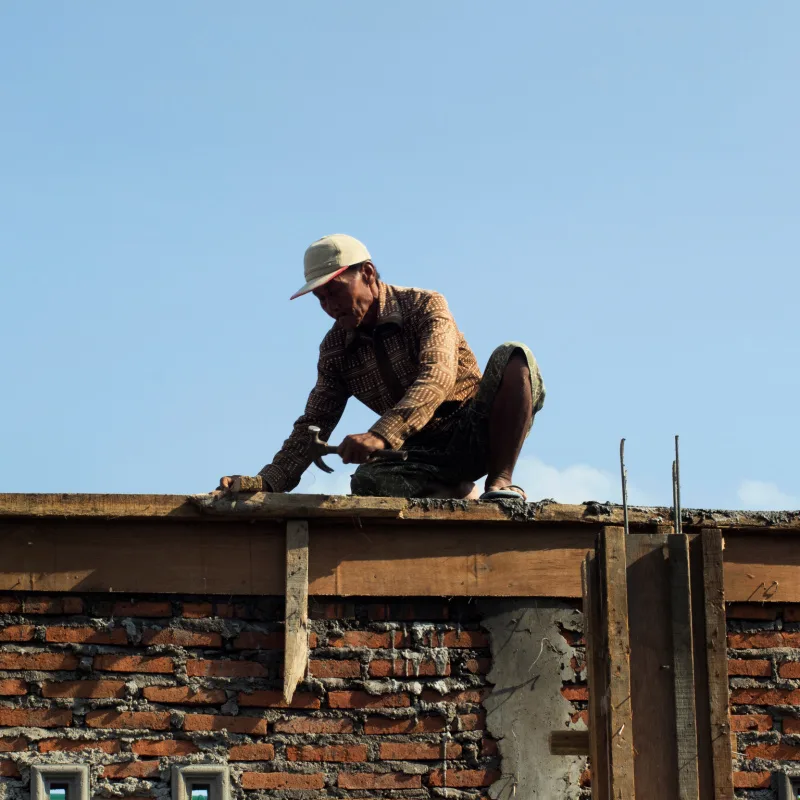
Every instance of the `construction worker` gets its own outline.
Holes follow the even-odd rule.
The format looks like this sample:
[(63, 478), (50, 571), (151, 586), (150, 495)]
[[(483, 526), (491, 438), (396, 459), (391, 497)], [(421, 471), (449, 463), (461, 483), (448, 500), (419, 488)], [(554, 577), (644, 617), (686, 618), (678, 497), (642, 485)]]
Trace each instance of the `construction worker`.
[[(347, 435), (337, 450), (344, 463), (359, 465), (350, 481), (353, 495), (501, 499), (526, 499), (525, 491), (511, 480), (525, 438), (546, 395), (535, 357), (525, 345), (512, 341), (495, 349), (482, 376), (471, 348), (457, 327), (444, 297), (435, 292), (383, 283), (365, 245), (349, 235), (337, 234), (323, 237), (309, 246), (304, 257), (305, 284), (291, 299), (312, 292), (334, 323), (320, 345), (317, 382), (291, 434), (273, 460), (259, 472), (271, 491), (284, 493), (294, 488), (311, 462), (309, 425), (318, 426), (326, 441), (339, 421), (349, 397), (353, 395), (380, 416), (367, 432)], [(407, 461), (370, 460), (375, 452), (392, 448), (407, 451)], [(218, 490), (229, 490), (235, 475), (221, 478)], [(480, 495), (473, 482), (486, 474), (485, 491)]]

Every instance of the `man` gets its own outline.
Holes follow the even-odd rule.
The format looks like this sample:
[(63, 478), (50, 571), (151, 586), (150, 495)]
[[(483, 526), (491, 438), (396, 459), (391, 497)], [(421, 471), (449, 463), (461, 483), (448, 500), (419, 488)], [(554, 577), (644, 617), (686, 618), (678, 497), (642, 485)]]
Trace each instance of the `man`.
[[(335, 323), (320, 345), (317, 382), (308, 399), (306, 409), (273, 461), (259, 472), (272, 492), (293, 490), (310, 464), (308, 425), (317, 425), (326, 441), (338, 423), (350, 396), (355, 396), (380, 416), (368, 432), (347, 435), (337, 450), (345, 464), (360, 464), (350, 482), (353, 495), (375, 496), (471, 498), (478, 496), (474, 481), (487, 474), (483, 499), (526, 499), (524, 490), (512, 483), (513, 471), (534, 416), (543, 406), (545, 391), (536, 361), (527, 346), (514, 342), (502, 345), (492, 354), (483, 377), (471, 350), (456, 325), (444, 298), (438, 293), (386, 284), (381, 280), (365, 245), (351, 236), (337, 234), (315, 241), (306, 251), (304, 261), (305, 284), (291, 299), (312, 292)], [(372, 457), (375, 452), (390, 448), (408, 451), (407, 461), (385, 461)], [(230, 489), (234, 475), (221, 478), (219, 490)]]

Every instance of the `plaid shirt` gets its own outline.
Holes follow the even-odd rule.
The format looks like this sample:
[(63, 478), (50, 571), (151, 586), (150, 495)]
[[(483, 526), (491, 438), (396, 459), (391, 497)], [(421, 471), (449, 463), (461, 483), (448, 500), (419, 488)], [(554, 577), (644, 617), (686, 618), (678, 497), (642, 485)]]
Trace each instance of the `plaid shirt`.
[(372, 332), (362, 330), (346, 331), (334, 325), (320, 345), (317, 382), (308, 399), (304, 414), (295, 422), (293, 431), (271, 463), (259, 472), (275, 492), (291, 491), (310, 464), (308, 425), (317, 425), (321, 430), (321, 438), (328, 439), (339, 421), (349, 397), (353, 395), (381, 417), (369, 430), (397, 450), (407, 439), (423, 430), (436, 428), (440, 420), (456, 411), (476, 395), (481, 376), (475, 357), (456, 325), (444, 297), (435, 292), (389, 285), (380, 282), (379, 287), (377, 324)]

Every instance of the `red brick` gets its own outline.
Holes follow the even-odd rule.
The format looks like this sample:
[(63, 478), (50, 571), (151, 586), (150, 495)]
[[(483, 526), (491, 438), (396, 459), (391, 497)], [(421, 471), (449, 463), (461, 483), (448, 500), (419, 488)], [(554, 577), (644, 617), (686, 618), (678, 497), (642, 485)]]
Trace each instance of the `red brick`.
[(415, 604), (402, 604), (398, 603), (388, 604), (372, 604), (368, 606), (367, 611), (369, 619), (375, 621), (448, 621), (450, 608), (446, 605), (433, 602), (424, 602)]
[(338, 786), (343, 789), (363, 790), (376, 789), (410, 789), (421, 788), (421, 776), (402, 773), (376, 773), (361, 772), (357, 773), (339, 773), (338, 780)]
[(499, 753), (497, 740), (487, 739), (482, 742), (480, 754), (483, 757), (496, 757)]
[(244, 716), (225, 716), (201, 714), (186, 714), (184, 721), (184, 730), (189, 731), (214, 731), (226, 729), (231, 733), (258, 734), (263, 735), (267, 733), (267, 721), (261, 718)]
[(402, 719), (378, 717), (368, 717), (365, 722), (364, 732), (368, 735), (413, 734), (435, 733), (445, 731), (447, 722), (440, 716), (424, 716), (417, 718), (408, 718)]
[(241, 633), (233, 640), (233, 649), (250, 649), (283, 650), (285, 641), (283, 633), (277, 632), (266, 633), (253, 631), (246, 631)]
[(5, 696), (10, 696), (25, 695), (27, 692), (27, 684), (25, 681), (17, 679), (0, 679), (0, 695)]
[(437, 787), (445, 786), (445, 777), (447, 788), (488, 787), (500, 778), (501, 774), (498, 770), (469, 770), (448, 769), (446, 773), (440, 769), (430, 772), (429, 785)]
[(148, 646), (153, 645), (173, 645), (187, 647), (222, 647), (222, 636), (217, 633), (192, 631), (178, 628), (165, 628), (163, 629), (146, 629), (143, 634), (143, 644)]
[(561, 690), (561, 694), (569, 701), (573, 702), (577, 701), (582, 702), (588, 701), (589, 697), (588, 687), (580, 685), (564, 685)]
[(22, 604), (18, 599), (8, 596), (2, 596), (0, 599), (0, 613), (4, 614), (17, 613), (22, 610)]
[(369, 662), (369, 673), (371, 677), (409, 677), (450, 675), (451, 671), (450, 663), (446, 664), (443, 672), (439, 672), (436, 663), (430, 659), (425, 659), (418, 663), (403, 659), (387, 660), (380, 659)]
[(185, 618), (207, 618), (213, 616), (213, 607), (211, 603), (205, 602), (184, 602), (182, 606), (182, 616)]
[[(332, 647), (364, 647), (374, 649), (391, 647), (391, 643), (390, 632), (350, 631), (346, 631), (342, 633), (331, 635), (328, 640), (328, 645)], [(402, 636), (398, 631), (395, 636)]]
[(144, 688), (143, 693), (145, 698), (153, 702), (177, 704), (201, 704), (208, 705), (221, 704), (226, 701), (226, 694), (224, 690), (209, 690), (201, 689), (196, 691), (186, 686), (174, 687), (166, 687), (152, 686)]
[(570, 717), (571, 721), (575, 724), (579, 722), (583, 722), (588, 728), (589, 720), (588, 711), (584, 710), (577, 712), (573, 713)]
[(44, 740), (40, 740), (38, 744), (39, 752), (43, 753), (54, 752), (79, 752), (89, 750), (98, 750), (110, 754), (116, 754), (121, 752), (121, 742), (116, 740), (99, 740), (95, 741), (87, 740), (55, 739), (48, 739)]
[(754, 715), (731, 715), (730, 719), (731, 725), (731, 731), (736, 732), (763, 731), (767, 731), (772, 729), (773, 721), (772, 717), (768, 715)]
[(777, 607), (771, 606), (748, 603), (733, 603), (728, 605), (726, 615), (728, 619), (765, 620), (775, 620), (777, 617)]
[(744, 704), (755, 705), (800, 705), (800, 689), (750, 688), (732, 689), (730, 701), (732, 705), (740, 705)]
[(733, 772), (733, 784), (735, 788), (740, 788), (744, 789), (751, 788), (770, 788), (771, 784), (771, 772)]
[(61, 653), (0, 653), (0, 670), (26, 670), (45, 671), (72, 670), (77, 667), (79, 660), (75, 655)]
[(119, 712), (111, 710), (95, 710), (87, 713), (85, 719), (87, 727), (96, 728), (165, 730), (170, 727), (170, 714), (165, 712)]
[(335, 762), (362, 762), (367, 760), (367, 749), (365, 745), (326, 745), (320, 746), (306, 745), (304, 746), (288, 746), (286, 750), (286, 756), (289, 761), (312, 761)]
[(83, 603), (81, 599), (76, 597), (36, 597), (25, 599), (23, 605), (25, 614), (40, 614), (44, 615), (53, 614), (81, 614), (83, 611)]
[(331, 719), (320, 719), (305, 717), (296, 717), (288, 720), (279, 720), (274, 723), (273, 728), (276, 733), (305, 734), (346, 734), (353, 732), (353, 723), (349, 718)]
[(459, 723), (459, 730), (464, 731), (483, 730), (486, 726), (486, 717), (485, 712), (478, 712), (480, 713), (461, 715), (458, 717)]
[(792, 604), (784, 607), (783, 614), (784, 621), (789, 622), (800, 622), (800, 604)]
[(268, 672), (264, 665), (257, 662), (247, 661), (219, 660), (206, 660), (197, 659), (187, 661), (186, 665), (187, 675), (192, 676), (219, 677), (266, 677)]
[(793, 661), (791, 662), (786, 662), (780, 665), (778, 671), (779, 677), (790, 679), (796, 679), (800, 678), (800, 662)]
[(583, 770), (580, 776), (579, 781), (580, 786), (586, 788), (591, 786), (591, 770), (587, 768), (588, 769)]
[(772, 666), (770, 660), (760, 659), (732, 659), (728, 661), (728, 675), (735, 676), (768, 677), (772, 676)]
[(239, 745), (231, 746), (229, 752), (229, 761), (266, 761), (274, 759), (274, 746), (271, 744), (245, 744)]
[(749, 746), (745, 748), (745, 754), (747, 758), (758, 758), (780, 760), (790, 760), (795, 761), (800, 760), (800, 746), (783, 743), (772, 744), (764, 743), (760, 743)]
[(26, 750), (28, 746), (27, 740), (23, 737), (17, 737), (15, 738), (6, 738), (0, 739), (0, 752), (17, 752)]
[(411, 703), (408, 694), (388, 694), (375, 696), (362, 691), (331, 691), (328, 695), (329, 704), (331, 708), (388, 708), (409, 707)]
[(168, 657), (157, 657), (135, 656), (112, 654), (95, 655), (93, 663), (95, 670), (122, 672), (161, 673), (174, 673), (174, 668), (173, 660)]
[(80, 680), (78, 681), (48, 682), (42, 683), (42, 696), (48, 698), (124, 698), (125, 688), (125, 681), (103, 680)]
[(764, 631), (752, 633), (728, 633), (728, 647), (735, 649), (755, 649), (779, 647), (789, 647), (796, 648), (800, 647), (800, 631), (793, 632), (781, 631)]
[(320, 789), (324, 788), (324, 774), (289, 773), (279, 772), (264, 773), (260, 772), (244, 772), (241, 777), (241, 785), (243, 789), (269, 789), (278, 790), (285, 789), (289, 790)]
[(786, 734), (795, 735), (800, 734), (800, 719), (796, 718), (787, 718), (789, 717), (783, 719), (783, 725), (782, 723), (783, 733)]
[(285, 702), (280, 691), (261, 690), (250, 693), (240, 692), (238, 698), (238, 704), (242, 706), (272, 708), (298, 708), (317, 709), (321, 707), (320, 699), (311, 693), (295, 693), (289, 706)]
[(483, 700), (490, 692), (490, 688), (480, 688), (476, 689), (468, 689), (449, 693), (442, 695), (433, 690), (424, 690), (421, 696), (423, 701), (430, 703), (444, 703), (461, 705), (464, 704), (480, 704)]
[(20, 774), (16, 765), (14, 762), (8, 759), (0, 760), (0, 776), (16, 778), (20, 777)]
[(160, 771), (158, 760), (149, 760), (145, 761), (134, 761), (122, 763), (108, 764), (104, 766), (103, 776), (109, 779), (122, 779), (130, 777), (139, 778), (146, 778), (157, 777)]
[(309, 615), (311, 619), (336, 619), (341, 620), (355, 617), (354, 608), (354, 604), (345, 602), (333, 603), (324, 603), (314, 602), (309, 609)]
[(192, 741), (180, 740), (164, 739), (166, 740), (137, 740), (132, 745), (132, 751), (138, 755), (155, 756), (159, 757), (164, 756), (187, 755), (197, 752), (199, 748)]
[(484, 675), (489, 673), (491, 669), (492, 663), (490, 658), (480, 658), (476, 659), (470, 659), (465, 662), (465, 667), (466, 671), (472, 674), (479, 674)]
[(55, 709), (20, 709), (0, 708), (0, 727), (66, 727), (71, 725), (72, 719), (72, 714), (71, 710)]
[(172, 613), (172, 604), (168, 601), (117, 601), (113, 607), (113, 616), (118, 617), (170, 617)]
[(462, 749), (460, 744), (448, 742), (445, 752), (444, 743), (386, 742), (380, 745), (380, 758), (384, 760), (442, 760), (445, 756), (449, 759), (456, 759), (460, 757)]
[(110, 631), (106, 630), (100, 630), (90, 627), (62, 627), (58, 626), (47, 628), (45, 637), (47, 642), (60, 643), (77, 643), (88, 644), (121, 645), (127, 644), (128, 640), (126, 630), (119, 628)]
[(309, 665), (310, 671), (313, 676), (319, 678), (358, 678), (361, 674), (361, 666), (359, 662), (354, 660), (310, 660)]
[(0, 641), (18, 641), (16, 642), (30, 641), (33, 639), (34, 631), (34, 626), (28, 625), (8, 625), (0, 630)]
[(443, 645), (441, 634), (437, 632), (431, 633), (431, 646), (438, 647), (442, 646), (449, 648), (467, 648), (472, 649), (485, 648), (489, 648), (489, 638), (487, 634), (481, 631), (471, 631), (464, 630), (460, 631), (450, 631), (444, 632), (443, 641)]
[(583, 634), (577, 631), (570, 630), (563, 628), (559, 623), (559, 631), (561, 635), (567, 643), (574, 647), (577, 646), (583, 646), (585, 642)]

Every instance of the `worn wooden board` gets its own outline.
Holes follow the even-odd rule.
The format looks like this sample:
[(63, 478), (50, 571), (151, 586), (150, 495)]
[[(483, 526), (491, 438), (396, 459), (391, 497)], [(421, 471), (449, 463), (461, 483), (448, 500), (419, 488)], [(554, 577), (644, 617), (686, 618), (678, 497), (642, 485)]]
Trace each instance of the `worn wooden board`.
[(584, 756), (589, 755), (589, 732), (576, 730), (559, 730), (555, 731), (551, 731), (549, 738), (549, 746), (551, 755), (561, 755), (565, 756), (572, 755)]
[[(628, 588), (626, 581), (626, 539), (636, 538), (626, 536), (624, 530), (618, 527), (607, 527), (602, 530), (599, 552), (601, 580), (601, 593), (604, 609), (605, 637), (607, 642), (609, 666), (608, 718), (609, 724), (609, 770), (610, 798), (632, 800), (636, 793), (634, 753), (635, 733), (632, 722), (633, 709), (631, 701), (632, 689), (631, 662), (632, 646), (629, 630)], [(656, 796), (643, 793), (640, 797)]]
[[(453, 522), (578, 523), (593, 526), (622, 524), (623, 512), (621, 506), (599, 503), (568, 505), (553, 503), (509, 504), (445, 501), (418, 501), (399, 498), (371, 498), (343, 496), (259, 493), (223, 497), (207, 495), (53, 494), (0, 493), (0, 517), (111, 518), (129, 517), (142, 518), (165, 517), (179, 519), (227, 519), (240, 517), (249, 519), (342, 518), (446, 521)], [(685, 509), (682, 514), (684, 531), (696, 528), (728, 528), (796, 532), (800, 531), (800, 511), (763, 512), (714, 511)], [(650, 531), (670, 518), (670, 509), (663, 507), (630, 507), (630, 523), (633, 529), (641, 527)]]
[(704, 572), (704, 600), (708, 679), (709, 717), (711, 736), (711, 751), (713, 770), (714, 800), (733, 800), (732, 760), (731, 756), (726, 634), (725, 597), (723, 586), (722, 551), (722, 532), (718, 530), (706, 530), (701, 535)]
[(283, 696), (286, 703), (290, 703), (299, 682), (303, 680), (307, 669), (309, 648), (308, 639), (309, 551), (309, 533), (308, 522), (303, 520), (289, 520), (286, 527), (286, 582), (284, 674)]
[(673, 659), (672, 664), (674, 695), (675, 734), (677, 749), (677, 762), (678, 800), (699, 800), (699, 792), (695, 698), (694, 657), (692, 618), (692, 599), (690, 573), (689, 542), (686, 535), (672, 535), (667, 538), (671, 600), (670, 604)]
[(582, 569), (584, 628), (587, 651), (587, 674), (589, 690), (589, 751), (593, 800), (610, 800), (609, 795), (608, 711), (608, 663), (601, 612), (600, 583), (598, 561), (594, 551), (586, 556)]

